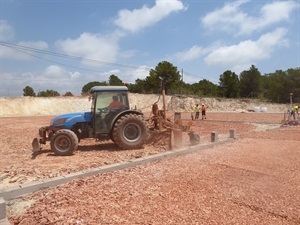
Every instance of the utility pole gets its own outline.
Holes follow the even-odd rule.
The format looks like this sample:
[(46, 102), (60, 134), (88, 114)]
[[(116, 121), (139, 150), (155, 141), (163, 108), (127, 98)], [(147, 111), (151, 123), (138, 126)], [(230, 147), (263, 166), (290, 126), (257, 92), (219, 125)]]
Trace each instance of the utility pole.
[(181, 82), (181, 92), (180, 90), (181, 94), (182, 96), (182, 92), (183, 80), (183, 69), (182, 69)]
[(166, 122), (166, 108), (165, 93), (165, 85), (163, 81), (162, 82), (162, 92), (163, 102), (163, 106), (164, 116), (163, 114), (164, 118), (164, 122)]
[(290, 110), (288, 111), (289, 113), (288, 117), (288, 121), (292, 120), (291, 119), (291, 116), (293, 104), (292, 96), (293, 98), (293, 94), (291, 91), (290, 96)]

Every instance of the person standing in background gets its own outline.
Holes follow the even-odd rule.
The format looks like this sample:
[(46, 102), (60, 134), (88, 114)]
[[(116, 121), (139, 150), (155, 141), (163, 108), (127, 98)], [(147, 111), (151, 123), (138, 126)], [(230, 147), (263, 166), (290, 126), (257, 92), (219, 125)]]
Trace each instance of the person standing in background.
[(204, 103), (203, 102), (201, 108), (202, 116), (202, 120), (205, 119), (206, 119), (206, 107)]
[(298, 116), (298, 105), (294, 105), (296, 106), (293, 106), (291, 111), (291, 115), (295, 121), (296, 117), (296, 113)]
[(195, 120), (199, 119), (200, 112), (200, 108), (198, 104), (196, 104), (196, 106), (194, 110), (195, 114)]

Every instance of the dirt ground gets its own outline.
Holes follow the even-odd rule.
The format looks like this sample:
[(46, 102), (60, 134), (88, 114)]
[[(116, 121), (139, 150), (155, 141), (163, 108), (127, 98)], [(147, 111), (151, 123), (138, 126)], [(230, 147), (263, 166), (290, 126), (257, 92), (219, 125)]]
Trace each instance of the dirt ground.
[[(299, 171), (300, 159), (300, 126), (280, 126), (284, 115), (280, 113), (211, 113), (207, 115), (207, 120), (193, 121), (192, 129), (200, 135), (201, 143), (209, 143), (211, 131), (218, 132), (220, 139), (228, 137), (230, 129), (236, 129), (238, 138), (236, 141), (192, 154), (143, 165), (137, 167), (76, 180), (63, 185), (34, 193), (8, 203), (8, 218), (12, 224), (300, 224), (300, 175)], [(37, 133), (39, 127), (47, 125), (53, 116), (41, 116), (37, 117), (0, 117), (0, 190), (44, 178), (50, 178), (66, 174), (154, 154), (168, 150), (159, 142), (154, 145), (145, 145), (143, 149), (133, 150), (119, 150), (113, 142), (98, 143), (93, 140), (81, 140), (79, 149), (72, 156), (58, 157), (51, 152), (49, 145), (45, 145), (39, 155), (32, 155), (31, 142)], [(182, 117), (186, 123), (191, 121), (189, 113), (182, 113)], [(185, 135), (184, 145), (190, 145)], [(172, 121), (174, 115), (170, 112), (168, 116)]]

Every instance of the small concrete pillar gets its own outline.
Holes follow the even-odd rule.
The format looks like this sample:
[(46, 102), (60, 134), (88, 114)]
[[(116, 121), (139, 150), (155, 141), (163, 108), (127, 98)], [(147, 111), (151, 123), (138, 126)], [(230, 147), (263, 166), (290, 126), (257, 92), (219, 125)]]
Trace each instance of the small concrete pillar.
[(211, 132), (211, 142), (218, 142), (218, 133), (216, 132)]
[(2, 197), (0, 199), (0, 221), (5, 219), (6, 217), (6, 203)]
[(182, 129), (173, 129), (172, 131), (172, 135), (171, 139), (172, 139), (171, 143), (171, 147), (172, 149), (174, 148), (178, 148), (182, 147)]
[(236, 129), (230, 129), (230, 138), (236, 139)]

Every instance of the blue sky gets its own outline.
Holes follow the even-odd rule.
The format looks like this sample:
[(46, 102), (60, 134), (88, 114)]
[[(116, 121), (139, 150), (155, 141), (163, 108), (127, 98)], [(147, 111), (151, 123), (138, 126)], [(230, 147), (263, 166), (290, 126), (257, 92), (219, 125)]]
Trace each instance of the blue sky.
[(155, 68), (160, 61), (169, 61), (183, 73), (183, 80), (187, 83), (196, 83), (204, 78), (218, 85), (220, 75), (228, 69), (239, 75), (241, 71), (249, 69), (251, 65), (255, 65), (263, 75), (280, 69), (284, 70), (300, 66), (300, 0), (241, 0), (233, 1), (211, 0), (51, 0), (0, 0), (0, 96), (22, 96), (24, 86), (31, 86), (36, 93), (48, 89), (57, 90), (61, 95), (70, 90), (74, 95), (79, 95), (83, 86), (90, 81), (107, 81), (112, 73), (125, 82), (134, 83), (136, 79), (143, 79), (149, 74), (149, 70)]

